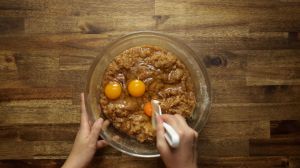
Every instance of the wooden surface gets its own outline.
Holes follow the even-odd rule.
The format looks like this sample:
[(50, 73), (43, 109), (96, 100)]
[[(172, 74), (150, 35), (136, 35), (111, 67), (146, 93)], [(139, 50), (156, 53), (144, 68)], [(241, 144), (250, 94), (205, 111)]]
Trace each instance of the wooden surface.
[[(129, 32), (141, 30), (152, 30), (159, 31), (180, 39), (190, 46), (204, 61), (211, 80), (213, 95), (213, 103), (209, 120), (199, 139), (199, 167), (286, 167), (293, 168), (300, 167), (300, 34), (300, 0), (178, 0), (131, 0), (125, 1), (107, 0), (2, 0), (0, 3), (0, 167), (40, 167), (51, 168), (61, 166), (69, 152), (78, 128), (79, 120), (79, 93), (84, 90), (87, 71), (96, 56), (109, 42)], [(134, 167), (164, 167), (161, 159), (143, 159), (126, 156), (110, 147), (98, 153), (90, 167)]]

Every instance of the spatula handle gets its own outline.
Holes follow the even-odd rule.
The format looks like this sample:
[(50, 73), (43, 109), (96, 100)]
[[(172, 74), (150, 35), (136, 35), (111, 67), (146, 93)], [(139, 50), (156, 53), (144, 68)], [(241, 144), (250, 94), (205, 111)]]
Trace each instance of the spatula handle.
[(180, 142), (180, 138), (178, 134), (174, 129), (173, 127), (168, 124), (164, 122), (163, 121), (163, 126), (165, 129), (165, 133), (166, 131), (165, 135), (164, 135), (169, 145), (174, 148), (178, 147), (178, 146)]

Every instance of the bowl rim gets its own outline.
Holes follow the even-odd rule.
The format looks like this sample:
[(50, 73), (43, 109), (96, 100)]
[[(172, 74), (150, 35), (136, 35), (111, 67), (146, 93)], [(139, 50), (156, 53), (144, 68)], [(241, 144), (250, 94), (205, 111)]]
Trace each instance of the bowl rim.
[[(180, 39), (155, 31), (134, 31), (121, 36), (118, 38), (112, 41), (101, 51), (99, 53), (93, 61), (93, 62), (88, 71), (86, 79), (91, 79), (92, 75), (93, 75), (93, 71), (102, 57), (100, 56), (102, 55), (108, 51), (114, 44), (124, 39), (141, 34), (142, 35), (153, 35), (160, 36), (169, 40), (174, 41), (178, 44), (180, 44), (186, 50), (196, 56), (196, 53), (186, 44)], [(207, 85), (208, 102), (205, 109), (204, 113), (206, 113), (206, 118), (205, 116), (203, 121), (201, 125), (198, 123), (195, 128), (199, 129), (200, 131), (198, 132), (201, 132), (206, 124), (210, 114), (212, 99), (212, 94), (211, 85), (209, 77), (202, 60), (196, 62), (201, 65), (199, 66), (204, 77), (205, 82)], [(90, 84), (91, 80), (87, 80), (85, 87), (84, 94), (85, 101), (84, 104), (85, 104), (89, 119), (93, 122), (94, 122), (96, 118), (94, 113), (92, 111), (91, 113), (91, 108), (88, 102), (88, 97)], [(128, 155), (137, 157), (146, 158), (151, 158), (158, 157), (160, 156), (159, 152), (158, 154), (152, 154), (146, 155), (129, 152), (125, 150), (124, 150), (113, 143), (108, 142), (110, 146), (119, 151)], [(102, 139), (106, 140), (106, 136), (104, 135), (102, 131), (101, 130), (100, 135)], [(200, 57), (196, 57), (198, 58), (193, 58), (196, 59), (200, 59)], [(201, 128), (196, 128), (199, 127)]]

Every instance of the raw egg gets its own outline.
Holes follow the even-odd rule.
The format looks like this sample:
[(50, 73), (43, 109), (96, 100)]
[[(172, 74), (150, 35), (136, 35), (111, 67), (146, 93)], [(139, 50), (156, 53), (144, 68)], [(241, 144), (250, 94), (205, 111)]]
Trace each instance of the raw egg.
[(147, 116), (151, 117), (152, 115), (152, 111), (153, 111), (152, 107), (151, 102), (147, 102), (146, 104), (145, 102), (144, 108), (144, 112)]
[(129, 82), (128, 87), (129, 94), (134, 97), (139, 97), (143, 95), (145, 91), (145, 84), (140, 80), (133, 80)]
[(116, 99), (120, 97), (122, 91), (121, 86), (119, 83), (115, 82), (110, 82), (105, 86), (105, 90), (104, 90), (106, 97), (108, 97), (110, 99)]

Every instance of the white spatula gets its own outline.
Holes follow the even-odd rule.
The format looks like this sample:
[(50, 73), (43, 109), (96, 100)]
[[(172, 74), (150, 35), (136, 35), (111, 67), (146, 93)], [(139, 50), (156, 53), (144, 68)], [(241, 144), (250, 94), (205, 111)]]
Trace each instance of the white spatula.
[[(178, 146), (180, 142), (180, 138), (178, 134), (171, 125), (167, 124), (168, 123), (163, 122), (163, 126), (165, 130), (165, 135), (164, 135), (169, 145), (174, 148), (178, 147)], [(158, 115), (162, 115), (161, 109), (158, 100), (151, 100), (151, 103), (153, 111), (151, 121), (152, 119), (152, 124), (153, 128), (156, 128), (157, 124), (156, 117)]]

